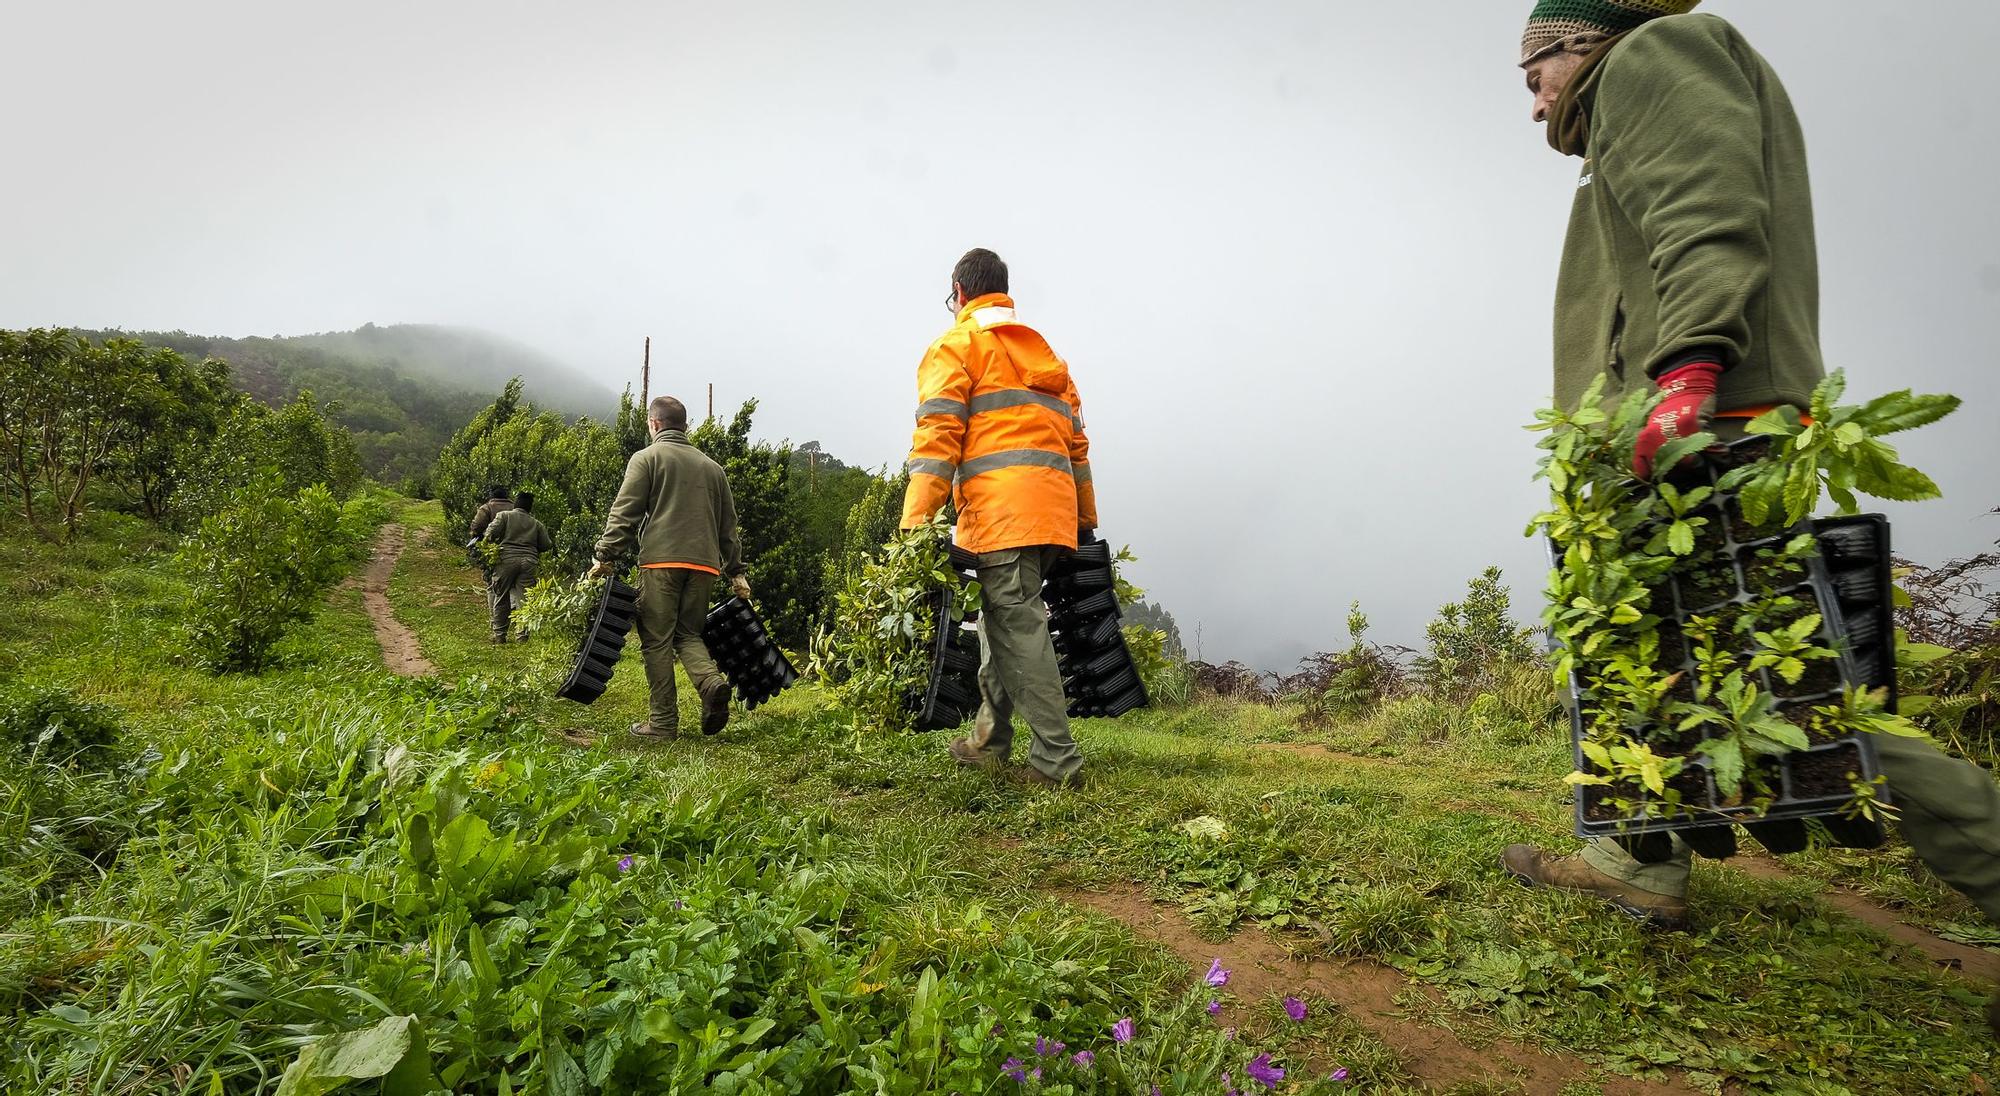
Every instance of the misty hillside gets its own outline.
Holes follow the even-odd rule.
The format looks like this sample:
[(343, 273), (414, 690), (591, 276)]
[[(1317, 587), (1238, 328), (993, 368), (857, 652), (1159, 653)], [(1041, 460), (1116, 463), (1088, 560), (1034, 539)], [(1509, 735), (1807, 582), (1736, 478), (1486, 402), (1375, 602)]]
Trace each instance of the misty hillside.
[(321, 402), (335, 405), (331, 416), (354, 434), (365, 468), (371, 475), (390, 484), (426, 475), (445, 440), (515, 375), (523, 378), (524, 394), (542, 407), (609, 420), (615, 411), (618, 393), (544, 354), (484, 331), (435, 325), (368, 325), (353, 331), (294, 336), (233, 338), (174, 332), (80, 331), (94, 338), (123, 335), (175, 350), (192, 358), (215, 357), (230, 363), (234, 382), (263, 403), (278, 404), (308, 390)]

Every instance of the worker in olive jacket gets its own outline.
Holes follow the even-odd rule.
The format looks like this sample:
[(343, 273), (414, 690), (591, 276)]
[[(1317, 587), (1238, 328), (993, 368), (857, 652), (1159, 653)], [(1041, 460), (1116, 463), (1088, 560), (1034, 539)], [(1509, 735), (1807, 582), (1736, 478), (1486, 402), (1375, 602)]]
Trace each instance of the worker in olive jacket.
[[(534, 494), (523, 490), (514, 499), (511, 508), (501, 511), (488, 522), (481, 540), (496, 545), (497, 549), (489, 574), (489, 600), (491, 612), (492, 643), (505, 643), (509, 635), (511, 612), (519, 607), (523, 595), (534, 582), (541, 554), (554, 549), (553, 541), (545, 526), (532, 513)], [(525, 629), (517, 638), (526, 639)]]
[(652, 443), (632, 456), (596, 547), (592, 577), (609, 576), (636, 553), (639, 569), (638, 628), (650, 693), (649, 722), (633, 725), (633, 734), (658, 738), (677, 737), (679, 720), (674, 667), (677, 656), (702, 700), (702, 733), (713, 736), (726, 726), (731, 698), (729, 683), (705, 647), (701, 634), (717, 578), (727, 578), (735, 595), (748, 599), (751, 593), (745, 572), (732, 493), (723, 469), (688, 441), (686, 407), (675, 398), (662, 396), (651, 401), (647, 411)]
[[(1688, 13), (1698, 0), (1542, 0), (1531, 17), (1522, 56), (1536, 121), (1544, 122), (1553, 148), (1583, 158), (1558, 282), (1555, 333), (1556, 400), (1572, 408), (1600, 376), (1612, 405), (1640, 386), (1656, 386), (1662, 395), (1632, 454), (1635, 474), (1651, 476), (1654, 456), (1665, 442), (1707, 430), (1726, 440), (1743, 437), (1745, 421), (1776, 405), (1804, 408), (1824, 372), (1818, 336), (1818, 276), (1805, 151), (1800, 127), (1778, 76), (1731, 24), (1716, 16)], [(2000, 788), (1984, 770), (1942, 753), (1931, 741), (1884, 734), (1875, 743), (1897, 806), (1902, 835), (1932, 870), (2000, 922)], [(1669, 861), (1643, 865), (1612, 841), (1591, 842), (1576, 856), (1557, 859), (1530, 845), (1512, 845), (1503, 853), (1504, 868), (1527, 883), (1592, 893), (1653, 924), (1684, 925), (1690, 851), (1679, 840)]]

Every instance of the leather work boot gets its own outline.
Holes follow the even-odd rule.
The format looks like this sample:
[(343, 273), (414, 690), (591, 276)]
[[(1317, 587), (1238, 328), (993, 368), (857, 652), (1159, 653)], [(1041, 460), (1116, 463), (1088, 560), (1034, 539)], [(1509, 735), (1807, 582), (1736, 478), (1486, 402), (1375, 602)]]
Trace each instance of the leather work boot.
[(676, 739), (678, 735), (678, 729), (656, 730), (647, 722), (633, 723), (629, 732), (636, 737), (665, 741)]
[(702, 695), (702, 712), (701, 733), (706, 736), (718, 735), (728, 724), (730, 717), (731, 690), (727, 682), (715, 684)]
[(1630, 886), (1589, 866), (1578, 856), (1555, 858), (1533, 845), (1515, 844), (1504, 848), (1500, 863), (1507, 872), (1526, 885), (1574, 891), (1599, 897), (1628, 915), (1650, 926), (1670, 930), (1683, 930), (1686, 926), (1686, 904), (1683, 898), (1654, 893)]
[(996, 770), (1004, 763), (1003, 759), (992, 756), (973, 744), (969, 737), (961, 737), (949, 742), (948, 751), (953, 760), (963, 767), (988, 770)]

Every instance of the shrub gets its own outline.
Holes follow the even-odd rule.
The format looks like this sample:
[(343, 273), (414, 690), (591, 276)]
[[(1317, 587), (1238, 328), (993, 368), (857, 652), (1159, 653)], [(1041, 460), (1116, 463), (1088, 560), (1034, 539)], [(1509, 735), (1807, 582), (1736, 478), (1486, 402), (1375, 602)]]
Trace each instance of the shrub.
[(118, 711), (106, 705), (81, 700), (63, 689), (17, 685), (0, 687), (0, 741), (25, 753), (37, 753), (42, 760), (66, 764), (84, 764), (112, 752), (124, 732)]
[(1442, 606), (1437, 617), (1426, 627), (1427, 652), (1416, 659), (1414, 670), (1423, 688), (1441, 695), (1463, 697), (1475, 695), (1515, 667), (1536, 662), (1538, 655), (1530, 640), (1531, 630), (1518, 624), (1511, 615), (1510, 599), (1499, 567), (1489, 567), (1469, 582), (1465, 599)]
[(311, 617), (323, 595), (356, 559), (374, 508), (360, 503), (344, 511), (324, 485), (314, 485), (287, 496), (266, 478), (237, 493), (228, 506), (203, 520), (198, 531), (187, 540), (176, 558), (192, 582), (186, 638), (194, 661), (213, 672), (255, 671), (269, 664), (273, 647), (291, 625)]

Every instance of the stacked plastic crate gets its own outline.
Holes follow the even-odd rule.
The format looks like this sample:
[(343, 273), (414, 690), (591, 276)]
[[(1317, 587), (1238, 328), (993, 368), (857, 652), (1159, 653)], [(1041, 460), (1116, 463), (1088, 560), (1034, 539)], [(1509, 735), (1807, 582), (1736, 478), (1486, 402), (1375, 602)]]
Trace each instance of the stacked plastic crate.
[(578, 650), (571, 673), (556, 693), (559, 697), (584, 704), (591, 704), (606, 690), (636, 618), (638, 590), (615, 576), (607, 579)]
[(798, 673), (780, 648), (771, 639), (750, 603), (739, 597), (730, 597), (713, 608), (707, 615), (702, 634), (704, 644), (730, 683), (737, 698), (751, 711), (799, 680)]
[(1045, 578), (1043, 595), (1050, 612), (1050, 625), (1072, 717), (1114, 717), (1148, 704), (1148, 696), (1124, 639), (1115, 587), (1115, 578), (1109, 545), (1101, 540), (1080, 545), (1076, 552), (1056, 565)]

